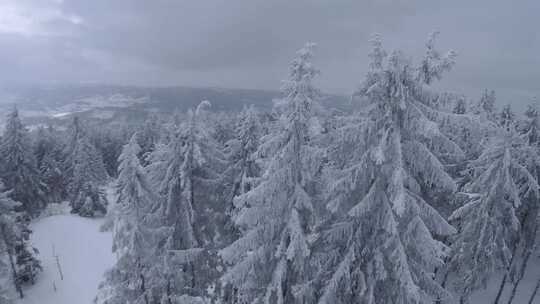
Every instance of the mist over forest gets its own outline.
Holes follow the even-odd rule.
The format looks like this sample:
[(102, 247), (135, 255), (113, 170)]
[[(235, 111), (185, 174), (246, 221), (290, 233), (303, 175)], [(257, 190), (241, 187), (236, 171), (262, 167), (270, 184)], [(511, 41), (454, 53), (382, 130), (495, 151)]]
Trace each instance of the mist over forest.
[(214, 1), (148, 2), (142, 1), (0, 0), (0, 160), (0, 304), (453, 304), (540, 304), (540, 114), (538, 61), (537, 2), (528, 1), (510, 6), (502, 1), (435, 3), (424, 1)]

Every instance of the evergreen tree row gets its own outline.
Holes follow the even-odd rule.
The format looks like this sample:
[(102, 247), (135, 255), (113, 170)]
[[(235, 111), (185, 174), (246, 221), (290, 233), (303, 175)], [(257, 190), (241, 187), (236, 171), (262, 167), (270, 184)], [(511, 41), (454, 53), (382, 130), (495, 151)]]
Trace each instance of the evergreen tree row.
[[(0, 141), (0, 233), (1, 238), (0, 271), (4, 279), (0, 284), (1, 303), (8, 303), (16, 297), (24, 297), (24, 287), (35, 282), (41, 269), (37, 250), (29, 244), (31, 231), (29, 227), (30, 221), (40, 215), (49, 204), (57, 204), (68, 200), (73, 213), (89, 217), (105, 215), (107, 204), (102, 188), (109, 179), (105, 159), (109, 153), (116, 153), (114, 148), (103, 144), (113, 136), (93, 138), (101, 130), (84, 127), (76, 117), (67, 131), (60, 131), (50, 126), (46, 128), (41, 127), (30, 133), (22, 123), (16, 107), (7, 116), (4, 132)], [(121, 144), (124, 140), (117, 135), (112, 142)], [(99, 149), (99, 143), (108, 148)], [(111, 172), (114, 174), (116, 169), (113, 165)]]
[[(238, 113), (215, 113), (209, 101), (202, 101), (197, 108), (170, 116), (153, 114), (141, 126), (125, 126), (114, 130), (75, 118), (66, 131), (52, 126), (28, 133), (15, 110), (8, 117), (0, 145), (1, 168), (0, 225), (2, 235), (0, 271), (12, 278), (1, 285), (0, 299), (12, 299), (14, 291), (23, 296), (23, 285), (33, 283), (41, 267), (29, 242), (28, 222), (40, 214), (48, 204), (68, 201), (73, 213), (87, 217), (107, 215), (112, 232), (116, 264), (107, 272), (96, 299), (98, 304), (257, 303), (265, 304), (300, 303), (446, 303), (453, 300), (468, 304), (472, 294), (503, 274), (493, 303), (502, 303), (502, 293), (509, 294), (511, 304), (536, 246), (540, 200), (540, 111), (537, 104), (530, 105), (523, 116), (515, 114), (509, 104), (497, 110), (495, 92), (486, 90), (477, 103), (459, 94), (439, 92), (433, 86), (455, 65), (455, 52), (441, 53), (435, 46), (437, 32), (429, 36), (424, 55), (417, 64), (400, 51), (386, 52), (379, 36), (372, 37), (368, 71), (350, 99), (357, 104), (354, 114), (326, 108), (318, 103), (325, 97), (315, 86), (319, 71), (313, 64), (314, 44), (309, 43), (296, 54), (282, 88), (282, 95), (270, 113), (261, 113), (249, 106)], [(116, 201), (107, 203), (103, 188), (112, 179), (116, 188)]]
[(460, 95), (436, 92), (431, 85), (453, 67), (456, 55), (452, 51), (442, 54), (435, 47), (436, 32), (429, 37), (424, 57), (417, 65), (400, 51), (386, 52), (378, 35), (373, 37), (369, 71), (352, 97), (362, 105), (354, 115), (327, 111), (319, 105), (322, 95), (313, 83), (319, 72), (312, 63), (314, 44), (308, 44), (297, 53), (282, 89), (283, 98), (277, 102), (272, 113), (259, 113), (251, 106), (234, 116), (207, 112), (210, 103), (204, 101), (194, 110), (159, 123), (155, 116), (136, 132), (124, 147), (119, 159), (118, 197), (113, 206), (114, 251), (118, 254), (117, 264), (109, 271), (97, 297), (97, 302), (109, 304), (132, 303), (265, 303), (445, 303), (450, 300), (468, 303), (471, 295), (499, 273), (505, 274), (494, 302), (499, 303), (503, 288), (509, 290), (512, 301), (534, 249), (538, 224), (540, 163), (539, 110), (532, 104), (521, 119), (507, 105), (498, 113), (495, 104), (495, 93), (486, 90), (477, 104)]

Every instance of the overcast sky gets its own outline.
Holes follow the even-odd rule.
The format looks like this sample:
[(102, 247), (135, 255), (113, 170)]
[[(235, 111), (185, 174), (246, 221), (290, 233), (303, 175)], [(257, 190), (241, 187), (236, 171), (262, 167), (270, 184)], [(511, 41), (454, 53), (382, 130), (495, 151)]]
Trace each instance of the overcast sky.
[(416, 58), (420, 57), (429, 31), (440, 30), (439, 45), (441, 50), (454, 49), (458, 54), (458, 66), (442, 81), (445, 88), (476, 97), (485, 88), (494, 88), (502, 102), (522, 103), (540, 95), (540, 18), (540, 0), (454, 0), (450, 1), (376, 0), (107, 0), (0, 0), (0, 81), (23, 83), (102, 83), (148, 85), (177, 85), (277, 89), (287, 72), (287, 66), (297, 49), (307, 41), (317, 42), (316, 62), (322, 72), (319, 83), (325, 91), (348, 93), (361, 81), (367, 67), (368, 39), (373, 32), (381, 33), (387, 49), (401, 48)]

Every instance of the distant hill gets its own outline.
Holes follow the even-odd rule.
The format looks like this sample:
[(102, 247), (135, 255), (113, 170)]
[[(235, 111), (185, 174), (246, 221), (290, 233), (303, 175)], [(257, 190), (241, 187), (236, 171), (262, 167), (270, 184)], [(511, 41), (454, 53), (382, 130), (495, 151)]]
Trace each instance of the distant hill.
[[(184, 111), (195, 106), (202, 100), (209, 100), (212, 104), (212, 111), (238, 111), (245, 105), (253, 105), (263, 111), (271, 110), (273, 104), (273, 100), (280, 97), (280, 93), (276, 91), (255, 90), (247, 89), (203, 88), (187, 87), (145, 87), (102, 85), (59, 85), (57, 86), (7, 86), (0, 88), (0, 120), (3, 120), (4, 114), (16, 104), (24, 119), (29, 123), (38, 123), (53, 119), (66, 119), (75, 113), (95, 118), (110, 119), (121, 113), (129, 114), (135, 118), (142, 116), (149, 111), (156, 112), (170, 113), (175, 110)], [(323, 103), (333, 108), (344, 109), (348, 108), (348, 98), (342, 96), (329, 94), (324, 96)]]

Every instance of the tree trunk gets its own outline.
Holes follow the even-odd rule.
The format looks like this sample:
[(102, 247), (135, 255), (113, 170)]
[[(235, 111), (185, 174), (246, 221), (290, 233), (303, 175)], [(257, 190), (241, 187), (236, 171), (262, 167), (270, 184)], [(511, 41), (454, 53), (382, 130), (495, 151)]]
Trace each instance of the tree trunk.
[(540, 278), (539, 278), (536, 285), (534, 290), (528, 302), (528, 304), (533, 304), (534, 298), (536, 297), (537, 293), (540, 288)]
[(166, 295), (167, 293), (167, 304), (172, 304), (171, 295), (172, 297), (171, 285), (170, 278), (167, 282)]
[(145, 304), (149, 304), (149, 301), (148, 296), (146, 292), (145, 282), (145, 278), (143, 274), (141, 272), (140, 276), (141, 282), (141, 290), (144, 295), (144, 298)]
[[(449, 272), (447, 272), (444, 277), (444, 279), (441, 285), (442, 288), (445, 289), (446, 289), (446, 282), (449, 274), (447, 273)], [(442, 300), (440, 299), (439, 298), (436, 302), (436, 304), (442, 304)]]
[[(446, 285), (449, 275), (450, 271), (448, 269), (444, 274), (443, 279), (441, 283), (441, 287), (445, 289)], [(437, 304), (442, 304), (442, 300), (440, 299), (439, 299), (434, 303)]]
[(494, 301), (494, 304), (498, 304), (503, 291), (506, 284), (507, 279), (508, 275), (508, 272), (504, 274), (503, 278), (499, 287), (499, 288), (498, 292)]
[(18, 276), (13, 257), (12, 251), (9, 245), (5, 231), (5, 227), (3, 226), (2, 225), (1, 230), (1, 231), (4, 243), (6, 247), (6, 251), (7, 251), (11, 268), (12, 272), (12, 276), (14, 285), (21, 299), (24, 298), (24, 294), (20, 285), (18, 281)]
[(521, 266), (520, 272), (516, 281), (513, 285), (510, 297), (507, 303), (507, 304), (511, 304), (516, 295), (517, 289), (524, 276), (524, 275), (528, 261), (532, 253), (532, 250), (528, 250), (527, 254), (526, 254)]
[(141, 281), (140, 289), (142, 294), (144, 298), (145, 304), (149, 304), (149, 301), (147, 293), (146, 295), (145, 279), (144, 275), (141, 273), (140, 272), (139, 277)]
[(494, 304), (498, 304), (503, 291), (507, 281), (508, 277), (508, 275), (512, 266), (513, 265), (517, 250), (517, 246), (516, 244), (512, 250), (512, 254), (509, 265), (508, 266), (501, 282), (497, 295), (495, 299)]
[[(513, 286), (510, 297), (507, 304), (511, 304), (516, 295), (517, 289), (524, 276), (529, 259), (533, 251), (534, 243), (529, 246), (523, 245), (525, 251), (524, 258), (520, 268), (520, 272), (518, 273), (518, 277), (516, 281)], [(525, 215), (525, 218), (521, 225), (521, 229), (524, 229), (528, 217), (534, 214), (534, 220), (536, 223), (534, 230), (534, 235), (536, 239), (538, 228), (538, 216), (537, 218), (538, 211), (535, 212), (529, 213)], [(512, 260), (517, 250), (517, 245), (514, 249)]]
[(13, 254), (12, 256), (11, 250), (8, 249), (8, 254), (10, 263), (12, 270), (13, 281), (16, 289), (21, 299), (24, 298), (24, 295), (21, 287), (18, 281), (18, 277), (17, 273), (13, 259)]

